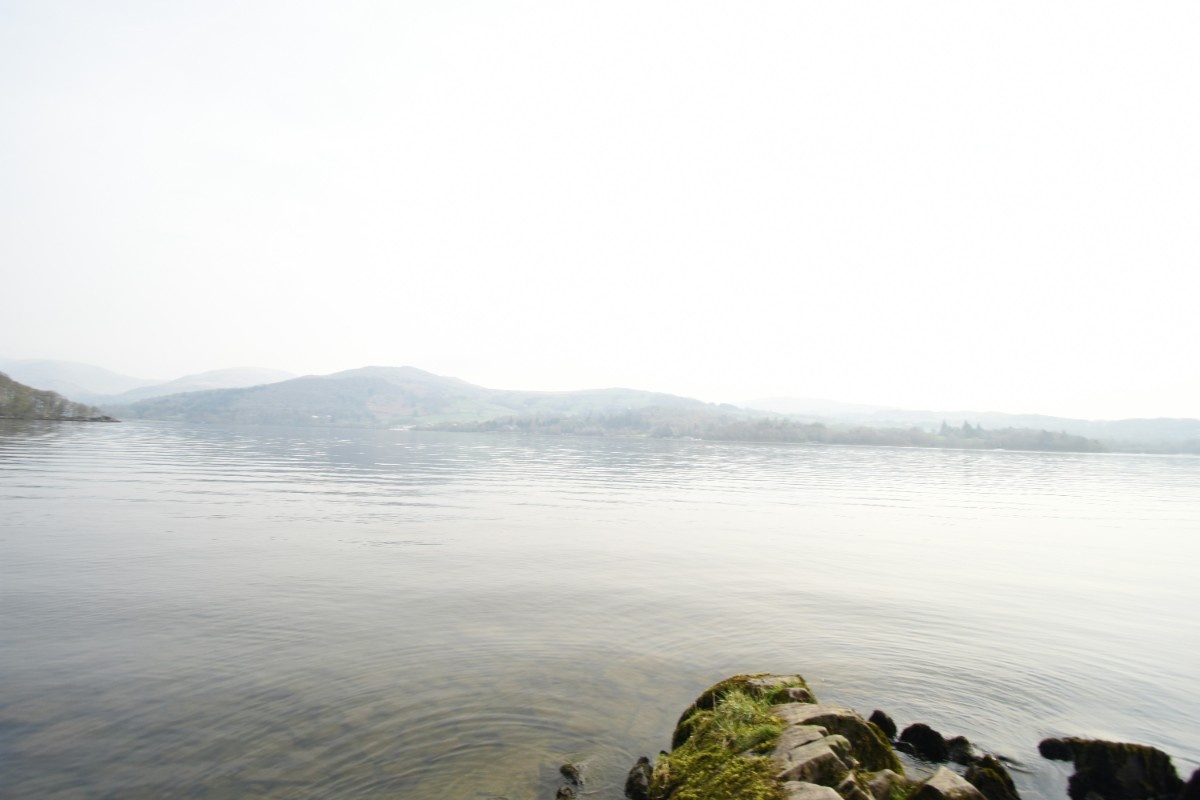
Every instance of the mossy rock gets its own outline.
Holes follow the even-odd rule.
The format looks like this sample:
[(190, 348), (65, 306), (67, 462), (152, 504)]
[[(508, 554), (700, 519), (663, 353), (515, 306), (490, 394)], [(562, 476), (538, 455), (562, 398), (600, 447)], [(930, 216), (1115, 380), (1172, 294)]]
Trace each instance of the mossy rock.
[(883, 732), (876, 725), (865, 720), (852, 710), (823, 704), (789, 704), (776, 707), (776, 711), (788, 724), (823, 726), (829, 733), (844, 736), (850, 743), (854, 757), (864, 770), (872, 772), (888, 769), (904, 776), (904, 769)]
[(804, 679), (798, 675), (775, 675), (767, 673), (737, 675), (722, 681), (705, 690), (681, 715), (676, 725), (672, 740), (672, 749), (677, 748), (686, 742), (690, 736), (693, 727), (690, 721), (695, 714), (702, 711), (710, 711), (729, 693), (735, 691), (766, 701), (768, 705), (778, 702), (792, 700), (787, 695), (790, 688), (802, 689), (812, 698), (812, 693)]
[(649, 800), (720, 800), (736, 798), (750, 800), (785, 800), (784, 790), (775, 776), (776, 768), (770, 753), (785, 725), (784, 721), (772, 713), (773, 700), (793, 687), (807, 688), (800, 676), (786, 676), (740, 675), (721, 682), (707, 690), (684, 712), (676, 728), (672, 752), (659, 755), (650, 782)]
[(1014, 783), (1008, 771), (998, 759), (990, 755), (985, 755), (975, 763), (968, 767), (964, 775), (965, 779), (973, 785), (989, 800), (1020, 800)]
[[(869, 779), (885, 769), (896, 773), (896, 781), (888, 783), (888, 794), (907, 795), (902, 766), (882, 731), (849, 709), (818, 704), (802, 676), (759, 674), (734, 676), (707, 689), (682, 713), (674, 733), (671, 752), (660, 754), (650, 779), (649, 800), (783, 800), (799, 786), (791, 772), (801, 775), (805, 785), (820, 783), (847, 800), (873, 800)], [(795, 732), (803, 728), (811, 732), (811, 750), (830, 749), (829, 768), (822, 771), (814, 760), (811, 772), (788, 768), (788, 761), (778, 748), (789, 746), (780, 738), (784, 731)], [(797, 749), (808, 745), (809, 739), (792, 743)]]

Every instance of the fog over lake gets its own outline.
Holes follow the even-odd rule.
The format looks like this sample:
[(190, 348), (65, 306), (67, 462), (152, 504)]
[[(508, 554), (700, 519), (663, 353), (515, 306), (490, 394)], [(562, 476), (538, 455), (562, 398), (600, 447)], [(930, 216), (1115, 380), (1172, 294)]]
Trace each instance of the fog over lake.
[(594, 798), (615, 798), (632, 761), (666, 747), (679, 711), (704, 687), (735, 672), (801, 672), (823, 700), (889, 712), (901, 726), (920, 720), (1016, 760), (1014, 776), (1025, 800), (1064, 797), (1065, 767), (1040, 758), (1036, 741), (1051, 734), (1139, 741), (1168, 751), (1184, 775), (1200, 764), (1200, 591), (1193, 568), (1200, 556), (1200, 458), (1057, 454), (316, 429), (205, 427), (140, 422), (109, 425), (3, 423), (0, 444), (0, 796), (21, 798), (164, 797), (538, 798), (551, 794), (559, 763), (581, 762)]

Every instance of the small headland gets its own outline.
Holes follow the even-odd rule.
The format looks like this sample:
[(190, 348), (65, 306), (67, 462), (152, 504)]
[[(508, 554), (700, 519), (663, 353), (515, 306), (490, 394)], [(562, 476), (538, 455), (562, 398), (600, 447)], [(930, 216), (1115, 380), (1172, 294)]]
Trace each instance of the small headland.
[(71, 401), (52, 391), (35, 389), (13, 380), (4, 373), (0, 373), (0, 420), (57, 421), (84, 422), (117, 422), (118, 420), (89, 405)]
[[(920, 722), (899, 731), (889, 716), (878, 709), (866, 720), (853, 710), (820, 702), (800, 675), (737, 675), (708, 688), (684, 711), (675, 728), (670, 752), (662, 751), (654, 761), (643, 757), (631, 768), (624, 788), (627, 799), (639, 800), (1021, 800), (1003, 758), (977, 750), (964, 736), (947, 737)], [(1200, 800), (1200, 769), (1185, 784), (1165, 753), (1147, 746), (1074, 738), (1044, 740), (1038, 747), (1043, 757), (1074, 762), (1075, 772), (1068, 785), (1069, 800)]]

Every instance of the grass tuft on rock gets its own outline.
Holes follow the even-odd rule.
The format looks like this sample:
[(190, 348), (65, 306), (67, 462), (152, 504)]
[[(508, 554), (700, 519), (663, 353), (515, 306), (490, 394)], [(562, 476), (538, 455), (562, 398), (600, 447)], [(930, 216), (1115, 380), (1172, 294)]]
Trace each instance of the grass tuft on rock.
[(652, 777), (650, 800), (723, 800), (728, 797), (743, 800), (783, 800), (783, 789), (774, 776), (776, 768), (769, 755), (785, 725), (783, 721), (771, 713), (772, 696), (732, 685), (709, 696), (708, 708), (693, 708), (679, 724), (688, 730), (683, 740), (671, 753), (660, 755)]

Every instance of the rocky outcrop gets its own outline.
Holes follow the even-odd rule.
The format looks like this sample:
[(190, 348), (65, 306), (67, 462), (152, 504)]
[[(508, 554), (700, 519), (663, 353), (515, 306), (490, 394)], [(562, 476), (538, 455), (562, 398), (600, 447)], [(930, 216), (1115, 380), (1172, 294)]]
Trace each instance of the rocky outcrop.
[[(1011, 800), (1020, 800), (1014, 781), (999, 757), (978, 751), (964, 736), (946, 737), (921, 722), (907, 726), (896, 740), (896, 725), (888, 715), (876, 709), (867, 721), (853, 710), (819, 702), (800, 675), (737, 675), (708, 688), (680, 717), (672, 738), (672, 751), (661, 753), (655, 762), (643, 756), (628, 774), (624, 792), (630, 800)], [(1184, 784), (1165, 753), (1148, 746), (1072, 738), (1043, 740), (1038, 749), (1047, 758), (1074, 762), (1076, 770), (1069, 783), (1070, 800), (1200, 800), (1200, 769)], [(908, 753), (906, 762), (921, 778), (908, 777), (896, 751)], [(956, 770), (935, 764), (958, 763)]]
[(1155, 748), (1143, 745), (1076, 738), (1050, 738), (1039, 743), (1039, 751), (1045, 758), (1073, 762), (1075, 770), (1068, 783), (1068, 794), (1072, 800), (1176, 800), (1185, 795), (1185, 784), (1179, 777), (1168, 755)]
[(674, 733), (671, 753), (661, 753), (650, 773), (646, 794), (641, 794), (648, 759), (634, 766), (627, 781), (627, 797), (638, 800), (890, 800), (920, 795), (919, 800), (990, 800), (980, 790), (953, 771), (942, 768), (925, 781), (909, 780), (884, 728), (895, 734), (894, 722), (878, 711), (870, 722), (851, 709), (819, 702), (800, 675), (752, 675), (733, 677), (706, 690), (681, 716)]

